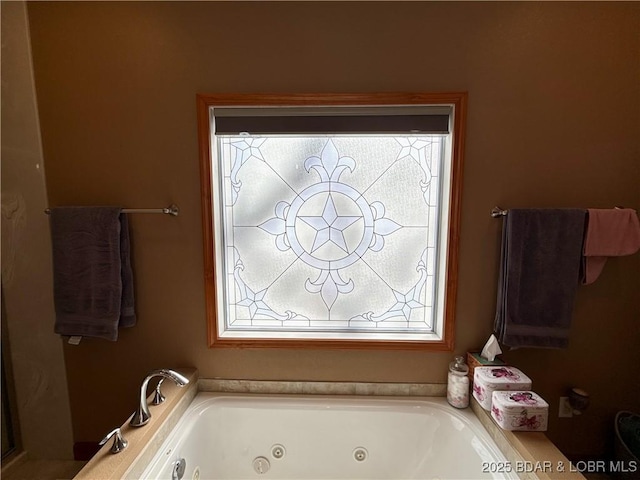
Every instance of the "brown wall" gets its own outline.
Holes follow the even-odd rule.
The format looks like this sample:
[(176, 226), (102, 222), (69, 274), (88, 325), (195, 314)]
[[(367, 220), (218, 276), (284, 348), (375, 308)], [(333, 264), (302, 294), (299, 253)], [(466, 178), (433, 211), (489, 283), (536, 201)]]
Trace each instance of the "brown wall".
[[(132, 218), (139, 324), (121, 334), (118, 343), (90, 340), (65, 350), (76, 442), (97, 439), (133, 411), (139, 380), (153, 367), (196, 366), (204, 377), (311, 380), (444, 382), (451, 353), (296, 350), (211, 350), (206, 346), (195, 93), (261, 92), (469, 91), (469, 100), (462, 214), (456, 353), (479, 347), (490, 334), (494, 314), (501, 221), (490, 218), (491, 207), (640, 207), (640, 39), (640, 5), (631, 3), (566, 3), (279, 2), (30, 3), (29, 11), (50, 205), (116, 203), (134, 207), (160, 207), (175, 201), (182, 209), (178, 219), (144, 214)], [(526, 350), (511, 352), (507, 357), (533, 377), (536, 390), (552, 403), (551, 437), (566, 453), (602, 455), (613, 415), (620, 408), (640, 410), (638, 365), (640, 260), (637, 256), (610, 260), (599, 282), (579, 290), (570, 347), (564, 351)], [(591, 392), (594, 405), (580, 418), (556, 419), (558, 397), (573, 383)], [(107, 410), (96, 414), (97, 402)], [(633, 370), (633, 380), (623, 383)]]

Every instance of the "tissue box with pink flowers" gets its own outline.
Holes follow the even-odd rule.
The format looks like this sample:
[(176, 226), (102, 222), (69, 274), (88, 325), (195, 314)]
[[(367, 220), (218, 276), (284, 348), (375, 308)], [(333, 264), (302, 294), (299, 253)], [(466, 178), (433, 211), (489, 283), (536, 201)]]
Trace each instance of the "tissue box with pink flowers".
[(546, 431), (548, 420), (548, 403), (541, 397), (534, 392), (530, 391), (493, 391), (492, 398), (491, 415), (498, 425), (505, 430), (518, 431)]
[(484, 367), (476, 367), (474, 371), (473, 390), (473, 394), (476, 399), (485, 410), (491, 411), (492, 393), (495, 391), (501, 391), (508, 390), (513, 391), (520, 390), (525, 391), (531, 389), (531, 380), (522, 372), (516, 368), (509, 366), (488, 366)]

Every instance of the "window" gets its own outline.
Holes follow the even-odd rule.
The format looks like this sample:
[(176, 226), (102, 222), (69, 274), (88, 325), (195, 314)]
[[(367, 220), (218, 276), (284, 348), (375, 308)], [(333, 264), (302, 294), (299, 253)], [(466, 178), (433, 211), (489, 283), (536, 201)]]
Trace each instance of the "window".
[(466, 94), (341, 94), (299, 95), (198, 95), (198, 104), (203, 212), (207, 311), (210, 346), (263, 346), (286, 347), (317, 346), (348, 348), (396, 348), (446, 350), (453, 349), (464, 112)]

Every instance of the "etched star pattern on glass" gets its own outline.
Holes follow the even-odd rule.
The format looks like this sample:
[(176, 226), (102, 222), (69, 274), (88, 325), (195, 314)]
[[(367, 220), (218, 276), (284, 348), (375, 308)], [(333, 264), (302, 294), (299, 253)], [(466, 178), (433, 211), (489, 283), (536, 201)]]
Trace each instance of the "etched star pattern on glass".
[(325, 136), (268, 136), (235, 135), (218, 137), (220, 200), (224, 277), (223, 286), (225, 328), (231, 330), (309, 331), (354, 332), (360, 331), (429, 332), (433, 330), (438, 223), (439, 181), (443, 149), (443, 137), (436, 135), (409, 136), (371, 135)]

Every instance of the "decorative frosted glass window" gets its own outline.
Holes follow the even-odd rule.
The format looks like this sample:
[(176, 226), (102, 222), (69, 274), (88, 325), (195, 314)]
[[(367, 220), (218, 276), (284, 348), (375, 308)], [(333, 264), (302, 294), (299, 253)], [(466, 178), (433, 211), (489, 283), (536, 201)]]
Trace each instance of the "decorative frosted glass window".
[(446, 308), (454, 308), (447, 283), (452, 255), (451, 234), (452, 206), (458, 202), (452, 191), (455, 103), (349, 106), (332, 95), (333, 104), (320, 97), (318, 105), (298, 104), (295, 96), (281, 97), (282, 106), (247, 105), (242, 97), (200, 97), (203, 190), (205, 201), (205, 222), (210, 218), (210, 227), (205, 229), (205, 257), (212, 271), (207, 294), (211, 344), (284, 346), (302, 342), (319, 345), (360, 347), (364, 345), (452, 347), (453, 318)]

